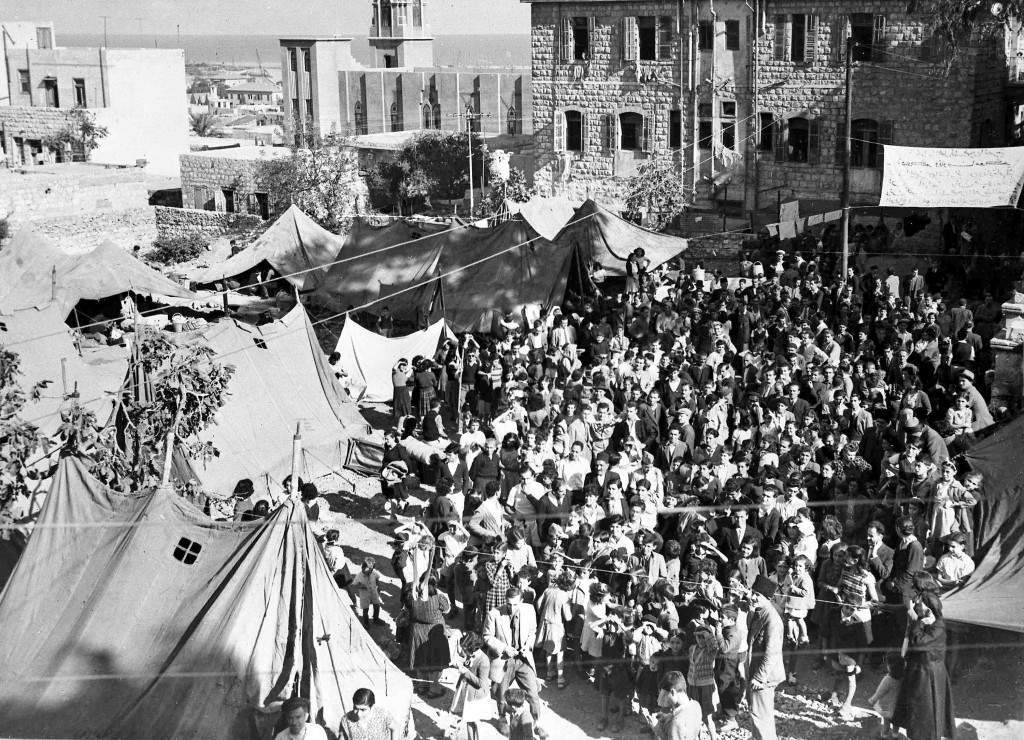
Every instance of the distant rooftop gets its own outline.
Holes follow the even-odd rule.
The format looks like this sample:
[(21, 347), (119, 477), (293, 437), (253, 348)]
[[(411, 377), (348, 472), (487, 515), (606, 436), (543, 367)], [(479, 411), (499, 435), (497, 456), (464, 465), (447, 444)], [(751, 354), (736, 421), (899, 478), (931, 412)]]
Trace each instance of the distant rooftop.
[(244, 82), (230, 86), (226, 92), (230, 93), (276, 93), (281, 91), (280, 85), (265, 79), (255, 79), (253, 80)]
[(291, 155), (291, 149), (287, 147), (261, 146), (252, 145), (230, 146), (230, 140), (216, 139), (222, 145), (228, 144), (225, 148), (194, 151), (189, 151), (188, 156), (196, 156), (222, 159), (245, 160), (255, 160), (285, 158)]

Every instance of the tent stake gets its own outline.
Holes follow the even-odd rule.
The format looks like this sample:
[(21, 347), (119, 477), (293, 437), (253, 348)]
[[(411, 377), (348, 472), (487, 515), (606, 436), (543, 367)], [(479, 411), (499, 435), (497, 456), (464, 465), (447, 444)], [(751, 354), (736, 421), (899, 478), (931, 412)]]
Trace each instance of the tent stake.
[(293, 438), (293, 443), (290, 484), (289, 495), (293, 498), (297, 497), (298, 493), (298, 475), (302, 451), (301, 422), (297, 422), (295, 434)]

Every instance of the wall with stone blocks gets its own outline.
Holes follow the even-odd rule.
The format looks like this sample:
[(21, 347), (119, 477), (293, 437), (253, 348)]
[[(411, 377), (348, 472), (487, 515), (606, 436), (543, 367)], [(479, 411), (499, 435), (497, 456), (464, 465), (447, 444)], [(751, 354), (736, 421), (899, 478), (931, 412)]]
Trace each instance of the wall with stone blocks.
[(141, 176), (136, 180), (129, 171), (115, 171), (109, 176), (99, 169), (95, 175), (67, 175), (0, 173), (0, 214), (7, 214), (12, 223), (34, 221), (80, 215), (108, 214), (147, 207), (149, 198), (149, 188)]
[(156, 219), (153, 207), (146, 206), (120, 212), (48, 218), (30, 223), (32, 229), (45, 236), (65, 250), (72, 253), (90, 251), (108, 240), (127, 250), (136, 244), (146, 249), (157, 237)]
[(163, 240), (184, 237), (197, 236), (210, 239), (223, 235), (237, 233), (260, 227), (264, 223), (259, 217), (241, 213), (228, 213), (180, 208), (154, 206), (156, 238)]

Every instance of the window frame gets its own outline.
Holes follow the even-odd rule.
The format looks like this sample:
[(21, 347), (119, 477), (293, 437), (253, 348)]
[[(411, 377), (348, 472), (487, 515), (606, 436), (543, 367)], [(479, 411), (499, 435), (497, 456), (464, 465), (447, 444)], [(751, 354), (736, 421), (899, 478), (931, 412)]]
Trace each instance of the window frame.
[(679, 150), (683, 148), (683, 126), (682, 109), (677, 108), (669, 110), (669, 141), (668, 148), (671, 150)]
[(715, 30), (713, 21), (708, 21), (702, 20), (698, 22), (698, 51), (703, 52), (713, 51), (715, 39)]
[(18, 71), (20, 88), (21, 94), (31, 94), (31, 77), (30, 70), (26, 69), (19, 69)]
[[(644, 145), (646, 121), (646, 117), (643, 113), (633, 110), (618, 111), (617, 121), (616, 151), (642, 152), (646, 150)], [(632, 136), (635, 140), (635, 146), (626, 146), (627, 129), (632, 131)], [(630, 117), (628, 127), (626, 117)]]
[(637, 50), (637, 61), (658, 61), (659, 37), (660, 31), (659, 16), (645, 16), (636, 16)]
[[(556, 109), (554, 123), (553, 151), (562, 152), (575, 152), (583, 155), (586, 145), (585, 112), (576, 108)], [(579, 148), (570, 148), (570, 133), (575, 131), (577, 126), (577, 115), (578, 117), (579, 141)], [(574, 119), (570, 127), (570, 118)], [(577, 138), (573, 134), (573, 139)]]
[(741, 37), (740, 21), (733, 19), (724, 20), (725, 28), (725, 49), (728, 51), (740, 51)]

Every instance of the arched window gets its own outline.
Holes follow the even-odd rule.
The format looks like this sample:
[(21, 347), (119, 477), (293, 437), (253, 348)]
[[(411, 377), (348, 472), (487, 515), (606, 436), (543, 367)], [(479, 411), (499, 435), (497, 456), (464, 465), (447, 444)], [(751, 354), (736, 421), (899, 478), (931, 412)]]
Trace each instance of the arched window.
[(441, 130), (441, 106), (438, 104), (434, 104), (433, 109), (433, 128), (437, 130)]
[(510, 135), (517, 135), (519, 132), (519, 123), (516, 108), (513, 106), (507, 110), (507, 133)]
[(852, 167), (865, 167), (870, 168), (879, 166), (881, 149), (879, 141), (879, 126), (877, 121), (870, 119), (856, 119), (851, 122), (851, 136), (850, 147)]
[(428, 129), (432, 128), (432, 112), (430, 104), (424, 104), (422, 107), (422, 129)]
[(622, 150), (629, 150), (638, 151), (644, 148), (643, 142), (644, 132), (644, 116), (635, 112), (622, 112), (619, 117), (619, 148)]
[(367, 132), (367, 124), (365, 110), (362, 102), (356, 102), (354, 108), (354, 115), (355, 131), (356, 135), (365, 135)]
[(788, 140), (787, 145), (789, 162), (808, 162), (810, 139), (810, 125), (807, 118), (795, 117), (788, 120)]
[(582, 152), (584, 148), (584, 114), (577, 110), (567, 110), (563, 112), (556, 112), (554, 122), (554, 151), (571, 151)]
[(390, 131), (402, 131), (402, 121), (400, 109), (397, 103), (392, 103), (390, 110)]

